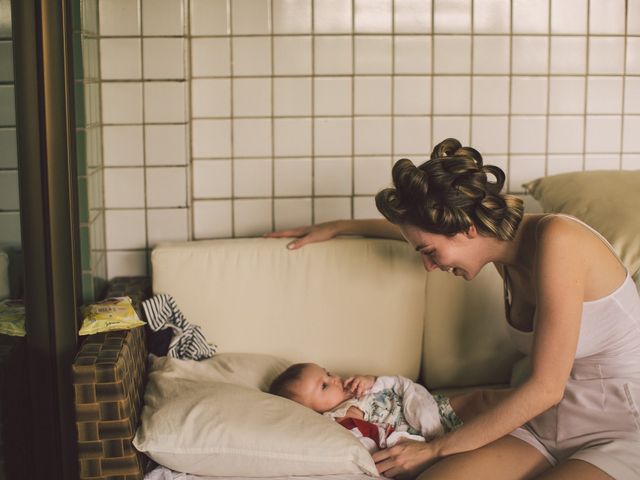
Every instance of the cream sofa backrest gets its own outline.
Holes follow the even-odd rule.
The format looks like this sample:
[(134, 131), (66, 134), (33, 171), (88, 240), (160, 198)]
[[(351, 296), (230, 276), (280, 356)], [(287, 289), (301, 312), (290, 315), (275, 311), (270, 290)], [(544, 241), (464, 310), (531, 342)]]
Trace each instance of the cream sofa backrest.
[(426, 273), (419, 256), (404, 242), (376, 239), (341, 238), (292, 251), (286, 250), (287, 239), (237, 239), (189, 242), (161, 245), (152, 252), (153, 293), (170, 293), (188, 320), (202, 326), (206, 338), (219, 346), (219, 351), (269, 353), (295, 361), (314, 361), (338, 373), (398, 374), (414, 379), (421, 378), (428, 387), (434, 388), (507, 383), (515, 355), (506, 338), (500, 279), (493, 267), (487, 266), (476, 280), (469, 282), (441, 272)]

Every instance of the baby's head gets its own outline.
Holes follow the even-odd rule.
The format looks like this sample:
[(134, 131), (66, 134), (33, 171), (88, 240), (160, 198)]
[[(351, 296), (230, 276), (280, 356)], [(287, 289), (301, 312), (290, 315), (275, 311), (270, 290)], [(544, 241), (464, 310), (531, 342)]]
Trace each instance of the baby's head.
[(299, 363), (291, 366), (276, 378), (270, 386), (269, 393), (290, 399), (321, 413), (331, 410), (352, 396), (351, 392), (344, 389), (343, 379), (333, 375), (325, 369), (313, 363)]

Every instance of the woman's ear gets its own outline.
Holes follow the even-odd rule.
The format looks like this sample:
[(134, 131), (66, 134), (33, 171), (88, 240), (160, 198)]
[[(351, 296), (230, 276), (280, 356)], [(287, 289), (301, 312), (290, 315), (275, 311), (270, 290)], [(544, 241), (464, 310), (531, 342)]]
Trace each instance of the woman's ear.
[(478, 233), (476, 228), (475, 225), (471, 225), (465, 234), (468, 237), (466, 238), (472, 239), (478, 236)]

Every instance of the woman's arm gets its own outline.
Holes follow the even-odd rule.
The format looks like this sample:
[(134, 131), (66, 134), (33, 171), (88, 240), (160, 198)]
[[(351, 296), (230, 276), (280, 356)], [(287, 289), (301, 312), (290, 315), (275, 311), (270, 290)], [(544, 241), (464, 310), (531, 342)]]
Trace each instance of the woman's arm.
[(537, 319), (532, 354), (532, 373), (529, 379), (517, 388), (498, 394), (495, 402), (466, 423), (459, 429), (424, 445), (414, 444), (399, 445), (376, 453), (374, 457), (379, 470), (387, 476), (393, 476), (407, 472), (417, 472), (433, 459), (476, 449), (488, 444), (504, 436), (561, 401), (575, 355), (579, 332), (587, 264), (586, 254), (575, 247), (580, 244), (571, 227), (560, 222), (549, 222), (540, 229), (534, 268), (534, 282), (536, 293)]
[(399, 240), (404, 240), (399, 227), (391, 223), (384, 219), (364, 219), (360, 220), (339, 220), (274, 232), (263, 235), (268, 238), (295, 237), (299, 237), (298, 239), (291, 242), (286, 247), (290, 249), (297, 249), (309, 243), (319, 242), (328, 240), (338, 235), (347, 234), (360, 235), (370, 237), (387, 238)]

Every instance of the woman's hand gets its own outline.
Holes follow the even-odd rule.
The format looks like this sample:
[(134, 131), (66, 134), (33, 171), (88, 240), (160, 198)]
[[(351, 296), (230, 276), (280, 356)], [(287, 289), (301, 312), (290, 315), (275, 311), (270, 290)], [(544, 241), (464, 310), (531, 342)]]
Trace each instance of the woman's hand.
[(433, 442), (422, 442), (411, 440), (405, 440), (401, 439), (395, 446), (382, 450), (376, 452), (372, 455), (379, 473), (389, 478), (406, 479), (414, 478), (437, 460), (437, 454)]
[(287, 245), (287, 249), (297, 249), (307, 244), (312, 243), (325, 241), (331, 239), (341, 232), (341, 221), (332, 221), (313, 225), (305, 226), (287, 230), (283, 230), (264, 234), (264, 238), (275, 238), (300, 237)]
[(360, 398), (364, 394), (371, 389), (374, 384), (376, 380), (376, 376), (366, 375), (356, 375), (346, 379), (344, 383), (344, 387), (350, 391), (356, 398)]

